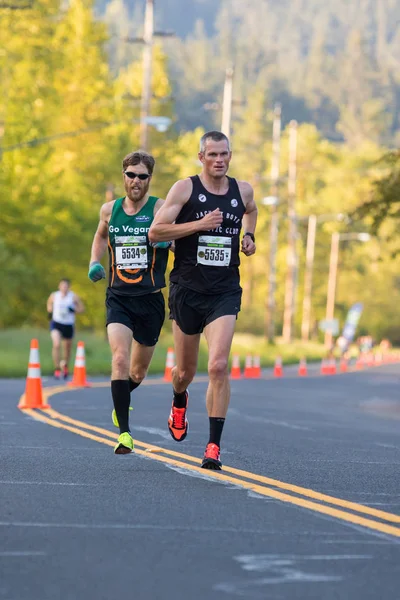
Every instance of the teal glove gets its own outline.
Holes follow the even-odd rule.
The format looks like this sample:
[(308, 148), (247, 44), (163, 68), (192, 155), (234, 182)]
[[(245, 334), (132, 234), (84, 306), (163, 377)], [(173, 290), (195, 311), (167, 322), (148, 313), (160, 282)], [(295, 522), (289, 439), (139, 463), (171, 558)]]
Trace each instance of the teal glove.
[(104, 278), (106, 278), (106, 274), (104, 268), (99, 262), (95, 261), (91, 263), (90, 262), (88, 275), (89, 279), (93, 282), (96, 282)]
[(155, 248), (167, 249), (168, 248), (172, 245), (172, 242), (170, 241), (163, 241), (165, 242), (161, 242), (151, 243), (150, 245)]

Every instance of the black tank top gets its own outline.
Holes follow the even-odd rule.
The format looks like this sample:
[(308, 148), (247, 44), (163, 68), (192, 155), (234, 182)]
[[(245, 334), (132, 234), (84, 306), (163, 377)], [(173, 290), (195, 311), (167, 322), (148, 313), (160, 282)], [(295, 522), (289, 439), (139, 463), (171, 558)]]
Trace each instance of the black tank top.
[(239, 269), (239, 242), (242, 220), (245, 209), (236, 179), (228, 177), (229, 188), (226, 194), (219, 195), (209, 192), (203, 185), (198, 175), (191, 177), (193, 188), (192, 193), (188, 201), (181, 210), (176, 220), (176, 224), (190, 222), (200, 219), (217, 208), (223, 213), (223, 223), (215, 230), (201, 231), (175, 241), (175, 255), (174, 266), (170, 276), (170, 281), (190, 289), (206, 294), (214, 294), (229, 291), (235, 291), (240, 289)]

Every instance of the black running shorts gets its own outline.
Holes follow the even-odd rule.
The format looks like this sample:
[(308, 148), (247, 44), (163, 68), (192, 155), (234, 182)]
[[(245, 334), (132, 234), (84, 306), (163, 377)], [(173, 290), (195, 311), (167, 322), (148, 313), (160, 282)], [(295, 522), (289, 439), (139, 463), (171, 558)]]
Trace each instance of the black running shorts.
[(157, 343), (164, 322), (165, 314), (165, 303), (162, 291), (139, 296), (125, 296), (116, 294), (113, 290), (107, 289), (106, 298), (107, 317), (106, 324), (117, 323), (122, 324), (132, 330), (133, 338), (140, 344), (151, 347)]
[(60, 332), (62, 338), (68, 340), (73, 338), (74, 334), (74, 326), (72, 325), (68, 325), (62, 324), (52, 320), (50, 323), (50, 331), (56, 330)]
[(203, 294), (171, 282), (170, 286), (169, 299), (170, 319), (174, 320), (185, 334), (192, 335), (201, 333), (208, 324), (220, 317), (228, 315), (236, 315), (240, 312), (242, 289), (231, 292), (224, 292), (216, 295), (208, 294)]

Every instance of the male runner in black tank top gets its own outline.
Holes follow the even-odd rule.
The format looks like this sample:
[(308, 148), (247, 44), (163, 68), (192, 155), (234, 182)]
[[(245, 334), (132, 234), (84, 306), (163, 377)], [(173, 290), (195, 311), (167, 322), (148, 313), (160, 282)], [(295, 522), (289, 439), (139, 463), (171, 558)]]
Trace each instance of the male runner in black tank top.
[[(221, 132), (212, 131), (205, 134), (201, 139), (199, 157), (203, 167), (200, 175), (176, 182), (170, 191), (164, 204), (155, 217), (149, 232), (149, 238), (152, 243), (175, 239), (175, 262), (170, 277), (171, 285), (169, 299), (170, 317), (173, 321), (176, 361), (173, 371), (173, 400), (168, 426), (172, 436), (177, 442), (185, 439), (188, 428), (186, 414), (188, 395), (187, 388), (196, 374), (200, 336), (204, 330), (209, 352), (208, 370), (209, 382), (206, 398), (210, 427), (210, 437), (203, 457), (202, 468), (221, 469), (220, 440), (230, 397), (230, 387), (228, 373), (228, 361), (237, 315), (240, 310), (241, 290), (239, 278), (239, 250), (249, 257), (256, 251), (254, 235), (257, 217), (257, 211), (252, 188), (247, 182), (240, 182), (227, 176), (231, 155), (228, 138)], [(244, 234), (240, 241), (242, 222)]]

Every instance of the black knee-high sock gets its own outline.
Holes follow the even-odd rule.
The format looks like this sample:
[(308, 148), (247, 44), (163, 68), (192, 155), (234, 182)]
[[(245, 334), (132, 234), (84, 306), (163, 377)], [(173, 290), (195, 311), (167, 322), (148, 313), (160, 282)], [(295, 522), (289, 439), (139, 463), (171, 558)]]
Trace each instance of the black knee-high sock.
[(130, 397), (129, 380), (111, 380), (111, 389), (114, 406), (119, 424), (120, 433), (129, 432), (129, 415)]
[(174, 390), (173, 391), (173, 403), (174, 407), (179, 408), (186, 408), (187, 402), (187, 395), (186, 390), (183, 392), (179, 393)]
[(220, 446), (220, 442), (223, 428), (225, 422), (225, 418), (213, 417), (209, 417), (210, 431), (209, 443), (213, 443)]
[(131, 392), (139, 386), (141, 382), (138, 383), (134, 381), (130, 376), (129, 379), (129, 386), (130, 392)]

